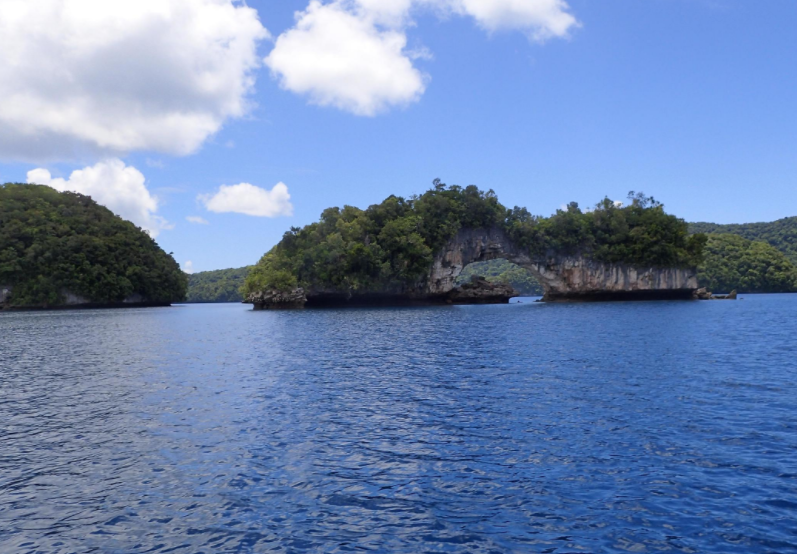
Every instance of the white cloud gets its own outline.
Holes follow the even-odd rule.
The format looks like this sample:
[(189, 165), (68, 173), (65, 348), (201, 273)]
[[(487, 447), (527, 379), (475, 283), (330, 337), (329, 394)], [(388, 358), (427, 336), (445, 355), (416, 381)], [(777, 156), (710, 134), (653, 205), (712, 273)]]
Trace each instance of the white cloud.
[(341, 1), (323, 5), (317, 0), (312, 0), (306, 11), (297, 14), (297, 26), (278, 37), (273, 50), (265, 61), (284, 89), (309, 96), (312, 103), (324, 106), (331, 106), (360, 115), (373, 116), (389, 107), (408, 104), (419, 99), (425, 90), (426, 79), (404, 52), (407, 42), (405, 34), (397, 30), (379, 30), (370, 16), (352, 12)]
[(190, 275), (194, 273), (193, 262), (189, 260), (185, 262), (182, 266), (182, 268), (183, 272)]
[(192, 153), (229, 118), (245, 115), (248, 95), (254, 83), (253, 70), (260, 65), (256, 50), (258, 41), (268, 36), (254, 9), (230, 0), (2, 0), (0, 23), (0, 158), (12, 160), (51, 160), (98, 153), (115, 155), (135, 150), (147, 150), (179, 155)]
[(187, 216), (186, 219), (189, 222), (194, 224), (207, 225), (209, 224), (209, 222), (203, 218), (199, 216)]
[(134, 167), (125, 165), (121, 160), (111, 159), (72, 173), (68, 180), (53, 177), (47, 169), (39, 168), (27, 172), (27, 183), (46, 185), (60, 191), (71, 191), (90, 196), (98, 203), (106, 207), (121, 217), (130, 221), (147, 231), (154, 239), (161, 230), (172, 229), (174, 226), (156, 214), (158, 207), (158, 199), (150, 193), (146, 186), (144, 175)]
[(313, 104), (335, 107), (358, 115), (373, 116), (392, 107), (405, 105), (420, 100), (430, 79), (413, 65), (413, 60), (431, 58), (431, 54), (422, 47), (407, 51), (406, 29), (413, 25), (411, 16), (414, 11), (428, 9), (443, 15), (458, 15), (471, 17), (487, 31), (514, 30), (524, 32), (532, 39), (540, 41), (555, 37), (566, 37), (578, 23), (564, 0), (333, 0), (327, 3), (311, 0), (306, 10), (296, 14), (296, 25), (278, 37), (274, 49), (264, 61), (284, 89), (307, 96)]
[(204, 204), (209, 211), (217, 213), (237, 213), (259, 217), (270, 217), (289, 216), (293, 215), (293, 208), (287, 186), (280, 182), (271, 191), (246, 183), (230, 186), (224, 185), (213, 195), (199, 195), (198, 200)]
[(479, 25), (490, 31), (509, 30), (516, 30), (523, 31), (535, 40), (542, 41), (551, 38), (568, 36), (570, 30), (578, 25), (576, 18), (568, 12), (569, 7), (564, 0), (447, 0), (453, 10), (457, 13), (473, 17)]

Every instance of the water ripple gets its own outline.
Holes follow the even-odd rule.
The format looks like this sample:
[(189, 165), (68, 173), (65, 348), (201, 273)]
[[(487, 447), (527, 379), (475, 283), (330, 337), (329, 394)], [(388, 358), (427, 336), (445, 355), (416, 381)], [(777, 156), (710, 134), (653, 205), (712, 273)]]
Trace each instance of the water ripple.
[(157, 553), (540, 552), (560, 554), (618, 552), (797, 553), (797, 296), (746, 297), (742, 302), (492, 306), (256, 313), (237, 305), (176, 307), (172, 309), (0, 314), (0, 553)]

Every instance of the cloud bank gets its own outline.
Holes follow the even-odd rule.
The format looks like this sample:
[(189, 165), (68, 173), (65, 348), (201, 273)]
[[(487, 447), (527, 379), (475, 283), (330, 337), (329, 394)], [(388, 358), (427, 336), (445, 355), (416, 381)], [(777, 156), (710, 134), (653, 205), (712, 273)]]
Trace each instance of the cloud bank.
[(226, 0), (2, 0), (0, 27), (0, 160), (41, 161), (87, 155), (117, 155), (137, 150), (150, 150), (176, 155), (191, 154), (229, 118), (242, 116), (247, 110), (247, 96), (254, 84), (253, 70), (261, 64), (256, 52), (257, 42), (269, 36), (254, 9)]
[(566, 37), (578, 23), (564, 0), (334, 0), (327, 3), (311, 0), (306, 10), (297, 13), (295, 26), (279, 36), (272, 51), (264, 61), (282, 88), (308, 97), (311, 103), (323, 106), (330, 106), (362, 116), (373, 116), (397, 106), (404, 106), (418, 100), (425, 91), (429, 78), (414, 66), (413, 61), (418, 56), (407, 50), (406, 29), (412, 25), (412, 13), (422, 9), (432, 10), (444, 17), (455, 15), (473, 18), (479, 26), (492, 33), (504, 30), (521, 31), (535, 41)]
[(237, 213), (251, 216), (272, 218), (276, 217), (293, 215), (293, 208), (287, 186), (280, 181), (271, 191), (246, 183), (229, 186), (223, 184), (214, 195), (199, 195), (198, 200), (205, 205), (209, 211), (217, 213)]
[(67, 191), (75, 192), (89, 196), (98, 203), (106, 207), (121, 217), (132, 222), (146, 231), (154, 238), (163, 230), (171, 229), (175, 226), (157, 215), (158, 199), (150, 193), (146, 186), (144, 175), (134, 167), (127, 166), (121, 160), (111, 159), (72, 173), (68, 180), (53, 177), (47, 169), (39, 168), (27, 172), (27, 183), (46, 185), (62, 192)]

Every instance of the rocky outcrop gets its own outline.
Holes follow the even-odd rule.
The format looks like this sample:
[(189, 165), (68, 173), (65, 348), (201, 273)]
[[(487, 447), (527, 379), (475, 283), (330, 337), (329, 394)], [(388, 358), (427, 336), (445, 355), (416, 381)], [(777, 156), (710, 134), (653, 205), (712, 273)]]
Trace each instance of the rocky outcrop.
[(303, 288), (297, 288), (292, 290), (286, 291), (271, 290), (249, 294), (243, 303), (254, 304), (256, 310), (290, 309), (301, 308), (305, 306), (308, 299)]
[(734, 290), (728, 295), (715, 295), (711, 292), (704, 288), (700, 288), (694, 292), (693, 298), (697, 300), (737, 300), (738, 294), (736, 290)]
[(517, 292), (511, 285), (504, 283), (493, 283), (480, 276), (473, 276), (469, 282), (455, 288), (448, 294), (449, 302), (456, 304), (496, 304), (509, 303), (511, 298), (518, 296)]

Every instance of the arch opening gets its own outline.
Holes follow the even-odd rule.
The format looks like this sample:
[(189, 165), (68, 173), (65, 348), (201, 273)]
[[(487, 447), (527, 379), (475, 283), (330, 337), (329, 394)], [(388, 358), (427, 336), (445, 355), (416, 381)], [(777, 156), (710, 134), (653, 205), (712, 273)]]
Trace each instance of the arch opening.
[(491, 282), (508, 284), (517, 291), (519, 296), (528, 297), (540, 297), (544, 295), (544, 291), (539, 281), (531, 271), (504, 258), (496, 258), (492, 260), (473, 262), (464, 267), (455, 281), (455, 286), (460, 286), (471, 281), (473, 277), (483, 277)]

